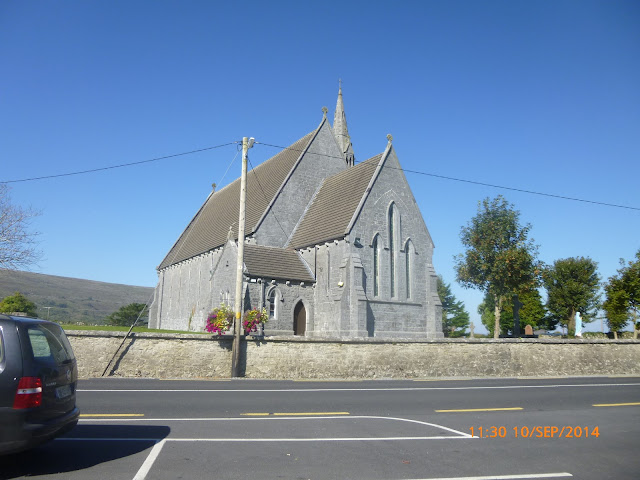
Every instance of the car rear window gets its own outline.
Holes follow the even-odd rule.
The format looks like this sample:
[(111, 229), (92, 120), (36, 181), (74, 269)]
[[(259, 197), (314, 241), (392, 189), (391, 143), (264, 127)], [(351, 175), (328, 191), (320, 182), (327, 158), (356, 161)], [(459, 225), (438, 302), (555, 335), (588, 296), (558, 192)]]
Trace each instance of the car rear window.
[(49, 362), (53, 362), (59, 365), (72, 360), (74, 357), (72, 349), (62, 329), (56, 327), (45, 325), (33, 325), (28, 327), (28, 337), (32, 348), (34, 359), (38, 361)]

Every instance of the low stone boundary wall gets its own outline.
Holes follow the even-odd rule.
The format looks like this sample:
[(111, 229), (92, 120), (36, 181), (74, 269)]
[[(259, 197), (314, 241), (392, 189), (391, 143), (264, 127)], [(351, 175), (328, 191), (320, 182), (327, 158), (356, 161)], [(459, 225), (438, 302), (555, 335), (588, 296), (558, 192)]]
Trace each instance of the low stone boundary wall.
[[(246, 378), (281, 379), (351, 379), (462, 377), (487, 377), (614, 375), (640, 375), (640, 340), (491, 339), (445, 339), (426, 341), (381, 341), (377, 339), (351, 340), (325, 340), (276, 337), (263, 339), (249, 339), (241, 342), (241, 368)], [(126, 340), (107, 373), (114, 376), (160, 378), (229, 378), (231, 366), (231, 338), (187, 334), (137, 333)], [(125, 336), (121, 332), (67, 331), (68, 336), (78, 360), (80, 378), (99, 378)]]

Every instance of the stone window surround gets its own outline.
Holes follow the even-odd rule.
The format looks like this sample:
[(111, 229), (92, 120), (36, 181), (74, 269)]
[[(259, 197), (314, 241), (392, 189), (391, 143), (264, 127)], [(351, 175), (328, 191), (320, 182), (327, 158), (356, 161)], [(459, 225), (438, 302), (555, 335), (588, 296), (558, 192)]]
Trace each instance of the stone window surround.
[(405, 243), (404, 249), (405, 257), (405, 272), (406, 294), (406, 298), (411, 300), (412, 296), (412, 281), (413, 277), (411, 251), (414, 250), (413, 245), (411, 238), (408, 238)]
[(268, 305), (269, 314), (269, 318), (277, 319), (280, 312), (279, 303), (283, 301), (282, 295), (276, 286), (272, 286), (268, 291), (266, 297), (266, 302)]
[(380, 269), (381, 251), (384, 248), (381, 241), (382, 238), (380, 234), (376, 232), (373, 237), (371, 244), (373, 251), (373, 291), (374, 297), (380, 297)]

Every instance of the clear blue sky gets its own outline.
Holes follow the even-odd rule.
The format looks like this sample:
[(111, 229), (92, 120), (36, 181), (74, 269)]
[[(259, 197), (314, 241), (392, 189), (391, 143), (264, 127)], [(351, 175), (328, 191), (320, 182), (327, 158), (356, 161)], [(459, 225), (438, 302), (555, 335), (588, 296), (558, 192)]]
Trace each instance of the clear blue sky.
[[(629, 260), (640, 247), (640, 1), (535, 1), (298, 2), (128, 1), (91, 2), (67, 1), (0, 2), (0, 182), (100, 168), (191, 151), (252, 137), (263, 143), (286, 146), (318, 127), (325, 104), (333, 117), (339, 81), (342, 77), (346, 113), (357, 162), (382, 152), (389, 132), (404, 169), (466, 180), (632, 207), (625, 209), (542, 196), (408, 173), (407, 177), (436, 245), (434, 265), (480, 325), (476, 310), (483, 294), (456, 285), (453, 255), (463, 252), (458, 233), (476, 212), (478, 200), (502, 194), (521, 211), (523, 222), (529, 222), (543, 262), (584, 255), (597, 261), (603, 280), (615, 273), (621, 256)], [(224, 180), (220, 181), (237, 152), (234, 145), (190, 155), (88, 174), (10, 184), (13, 202), (42, 211), (32, 228), (39, 231), (44, 258), (35, 272), (135, 285), (156, 286), (156, 268), (205, 199), (213, 182), (223, 185), (240, 175), (238, 158)], [(254, 166), (278, 152), (275, 148), (257, 145), (249, 152)]]

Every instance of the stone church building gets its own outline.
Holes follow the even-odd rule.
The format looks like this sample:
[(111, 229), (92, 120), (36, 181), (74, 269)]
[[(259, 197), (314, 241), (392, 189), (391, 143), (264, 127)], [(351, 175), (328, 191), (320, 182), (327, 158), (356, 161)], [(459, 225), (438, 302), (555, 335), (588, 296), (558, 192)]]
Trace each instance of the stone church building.
[[(442, 337), (441, 306), (436, 287), (436, 273), (432, 264), (434, 244), (403, 172), (389, 135), (385, 151), (357, 165), (348, 131), (342, 96), (340, 89), (332, 127), (325, 114), (318, 127), (284, 150), (247, 173), (243, 298), (244, 309), (265, 307), (271, 317), (263, 330), (266, 336), (287, 335), (327, 338), (356, 338), (369, 337), (422, 339)], [(217, 192), (212, 192), (158, 267), (159, 279), (150, 313), (149, 326), (155, 328), (202, 331), (209, 313), (222, 302), (233, 307), (235, 292), (240, 183), (238, 179)]]

